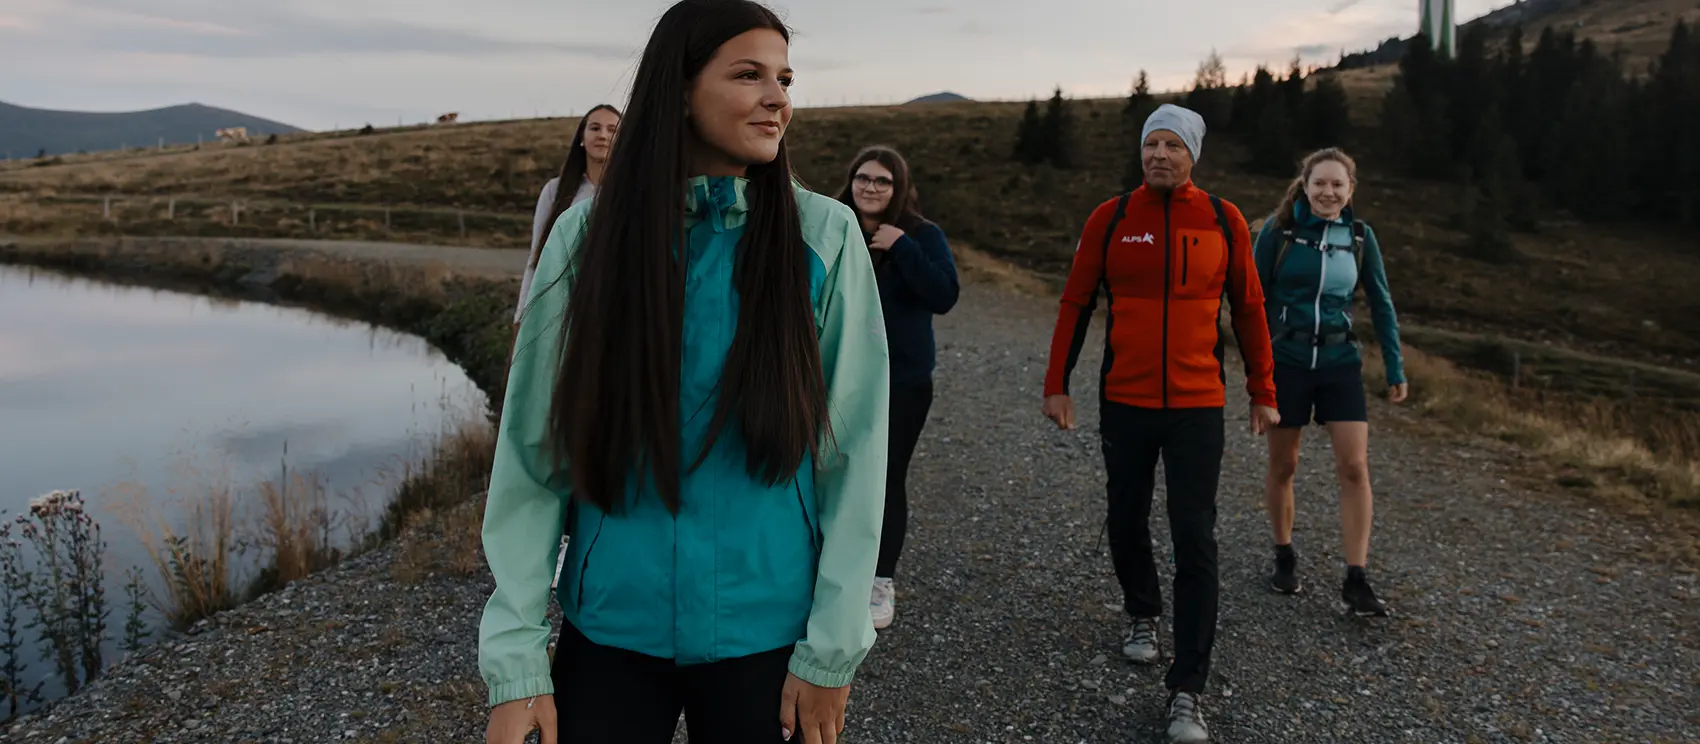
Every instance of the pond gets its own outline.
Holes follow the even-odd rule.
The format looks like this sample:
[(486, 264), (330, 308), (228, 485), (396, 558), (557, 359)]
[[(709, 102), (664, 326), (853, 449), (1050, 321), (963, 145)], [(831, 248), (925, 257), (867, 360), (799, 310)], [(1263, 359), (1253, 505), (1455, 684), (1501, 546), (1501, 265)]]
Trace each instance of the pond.
[[(465, 422), (482, 420), (488, 402), (462, 371), (421, 338), (300, 309), (100, 282), (39, 269), (0, 265), (0, 507), (8, 521), (28, 512), (31, 500), (52, 490), (78, 490), (102, 531), (109, 648), (124, 627), (126, 568), (139, 567), (157, 597), (163, 582), (143, 536), (163, 524), (182, 531), (193, 503), (204, 503), (208, 494), (230, 493), (237, 533), (266, 511), (256, 504), (265, 484), (300, 484), (309, 477), (323, 488), (338, 540), (349, 541), (373, 527), (405, 470), (428, 454), (436, 439)], [(25, 630), (18, 658), (29, 665), (23, 678), (56, 686), (51, 662), (43, 660), (33, 631)], [(151, 608), (145, 620), (157, 626), (162, 615)]]

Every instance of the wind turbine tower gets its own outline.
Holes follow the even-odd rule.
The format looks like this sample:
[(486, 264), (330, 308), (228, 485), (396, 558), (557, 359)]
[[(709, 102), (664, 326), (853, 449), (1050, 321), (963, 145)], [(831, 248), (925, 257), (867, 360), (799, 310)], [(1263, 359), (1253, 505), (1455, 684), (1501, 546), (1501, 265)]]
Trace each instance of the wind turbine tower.
[(1419, 32), (1427, 35), (1437, 53), (1448, 58), (1456, 57), (1456, 32), (1455, 5), (1454, 0), (1420, 0), (1420, 23)]

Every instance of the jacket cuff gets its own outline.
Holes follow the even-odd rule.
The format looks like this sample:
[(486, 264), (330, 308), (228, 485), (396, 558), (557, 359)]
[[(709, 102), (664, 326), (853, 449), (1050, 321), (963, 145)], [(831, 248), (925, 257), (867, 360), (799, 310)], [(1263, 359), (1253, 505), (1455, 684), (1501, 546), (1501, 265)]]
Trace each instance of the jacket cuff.
[(511, 701), (542, 695), (552, 695), (554, 691), (551, 676), (542, 676), (523, 679), (490, 687), (489, 692), (489, 706), (493, 707)]
[(850, 685), (855, 675), (854, 669), (847, 671), (830, 671), (816, 667), (808, 659), (804, 658), (800, 650), (794, 652), (788, 666), (788, 671), (800, 679), (816, 686), (826, 688), (840, 688)]
[(1258, 392), (1252, 395), (1252, 404), (1272, 408), (1278, 408), (1278, 399), (1274, 394)]

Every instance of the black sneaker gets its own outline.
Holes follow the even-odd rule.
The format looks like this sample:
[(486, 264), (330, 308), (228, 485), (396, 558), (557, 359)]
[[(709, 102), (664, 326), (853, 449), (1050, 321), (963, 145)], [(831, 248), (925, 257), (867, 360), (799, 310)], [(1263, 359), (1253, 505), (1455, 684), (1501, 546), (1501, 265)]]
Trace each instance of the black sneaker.
[(1278, 593), (1290, 595), (1299, 593), (1302, 587), (1296, 573), (1296, 555), (1290, 546), (1277, 546), (1275, 558), (1275, 570), (1271, 577), (1270, 584), (1272, 590)]
[(1349, 612), (1361, 617), (1371, 616), (1384, 617), (1389, 616), (1389, 610), (1385, 602), (1379, 599), (1369, 584), (1362, 570), (1354, 567), (1350, 570), (1342, 588), (1342, 598)]

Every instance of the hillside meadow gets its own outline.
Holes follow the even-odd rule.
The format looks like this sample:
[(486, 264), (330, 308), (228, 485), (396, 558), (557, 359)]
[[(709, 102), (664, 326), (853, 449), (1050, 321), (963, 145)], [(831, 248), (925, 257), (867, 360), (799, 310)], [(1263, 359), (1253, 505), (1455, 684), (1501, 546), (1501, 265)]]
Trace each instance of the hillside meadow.
[[(1689, 291), (1700, 274), (1700, 250), (1674, 228), (1583, 223), (1551, 209), (1541, 213), (1536, 231), (1512, 236), (1523, 260), (1505, 264), (1474, 253), (1458, 218), (1460, 197), (1452, 184), (1387, 177), (1374, 152), (1365, 152), (1356, 209), (1379, 235), (1408, 341), (1476, 374), (1519, 383), (1508, 410), (1552, 409), (1553, 431), (1582, 425), (1689, 463), (1699, 447), (1700, 363), (1700, 298)], [(160, 234), (327, 237), (473, 245), (499, 249), (524, 248), (538, 189), (557, 169), (577, 120), (545, 119), (333, 135), (297, 135), (266, 144), (69, 159), (53, 165), (14, 164), (0, 170), (0, 235)], [(1010, 157), (1024, 104), (971, 102), (892, 107), (799, 110), (787, 139), (798, 176), (814, 190), (835, 194), (844, 182), (846, 165), (860, 147), (876, 143), (896, 146), (910, 158), (925, 212), (959, 245), (1053, 289), (1065, 277), (1080, 227), (1093, 207), (1119, 193), (1139, 126), (1123, 117), (1124, 98), (1068, 101), (1076, 167), (1024, 166)], [(1231, 135), (1207, 137), (1196, 182), (1239, 205), (1254, 223), (1275, 208), (1287, 179), (1248, 174), (1246, 148)], [(1623, 360), (1672, 371), (1669, 375), (1638, 373)], [(230, 221), (231, 203), (240, 204), (236, 224)]]

